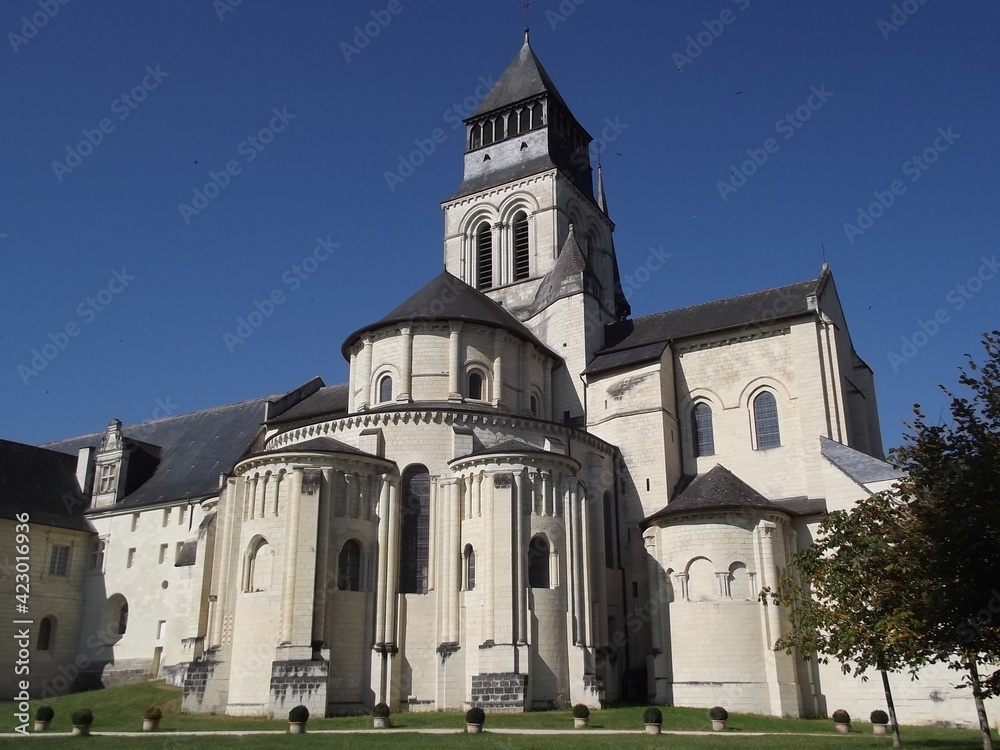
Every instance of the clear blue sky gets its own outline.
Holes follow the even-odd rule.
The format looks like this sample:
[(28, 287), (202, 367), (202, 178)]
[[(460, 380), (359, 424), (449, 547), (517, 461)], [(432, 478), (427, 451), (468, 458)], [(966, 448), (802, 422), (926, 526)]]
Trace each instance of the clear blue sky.
[[(460, 184), (463, 135), (452, 126), (517, 53), (525, 19), (517, 1), (390, 2), (141, 1), (7, 0), (0, 11), (0, 100), (4, 102), (0, 202), (0, 383), (3, 395), (0, 437), (34, 443), (100, 430), (114, 416), (131, 423), (289, 390), (318, 374), (331, 384), (347, 379), (339, 345), (347, 333), (383, 315), (441, 269), (443, 222), (438, 203)], [(613, 135), (602, 156), (621, 269), (626, 275), (643, 266), (654, 246), (672, 257), (630, 296), (633, 312), (641, 315), (816, 277), (826, 247), (859, 354), (875, 369), (886, 447), (896, 444), (915, 401), (940, 414), (939, 382), (953, 384), (965, 352), (979, 354), (978, 334), (999, 324), (1000, 272), (982, 264), (1000, 253), (997, 3), (896, 2), (871, 0), (805, 3), (727, 0), (675, 3), (537, 0), (530, 9), (533, 47), (581, 123), (596, 137)], [(281, 302), (241, 344), (225, 337), (276, 289)], [(416, 148), (416, 140), (435, 150), (390, 191), (386, 174)], [(845, 229), (878, 192), (891, 204), (861, 235)], [(194, 204), (213, 174), (226, 186)], [(339, 246), (311, 262), (318, 236)]]

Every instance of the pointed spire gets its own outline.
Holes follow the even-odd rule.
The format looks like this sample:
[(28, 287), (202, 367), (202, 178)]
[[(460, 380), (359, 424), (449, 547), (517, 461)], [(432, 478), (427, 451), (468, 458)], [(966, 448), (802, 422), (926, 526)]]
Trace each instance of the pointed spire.
[(598, 206), (605, 215), (608, 216), (604, 187), (602, 166), (599, 162), (598, 166), (597, 187), (597, 196), (596, 201)]

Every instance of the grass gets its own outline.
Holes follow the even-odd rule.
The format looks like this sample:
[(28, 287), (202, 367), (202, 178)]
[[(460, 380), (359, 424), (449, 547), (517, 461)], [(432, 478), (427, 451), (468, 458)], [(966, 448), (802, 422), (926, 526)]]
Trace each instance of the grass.
[[(387, 747), (432, 748), (469, 747), (469, 742), (485, 748), (613, 748), (617, 750), (664, 747), (702, 750), (725, 749), (798, 750), (890, 748), (889, 738), (873, 736), (868, 723), (856, 723), (850, 736), (837, 735), (829, 719), (787, 719), (748, 714), (731, 714), (725, 735), (654, 737), (640, 734), (611, 736), (592, 735), (583, 730), (571, 736), (531, 736), (490, 734), (491, 729), (571, 729), (573, 724), (570, 710), (488, 715), (485, 734), (478, 736), (464, 735), (464, 713), (393, 713), (392, 727), (453, 729), (455, 734), (421, 735), (374, 732), (369, 715), (309, 719), (307, 736), (286, 736), (287, 720), (180, 713), (181, 690), (155, 682), (59, 697), (44, 702), (56, 709), (52, 735), (30, 737), (31, 747), (44, 748), (85, 741), (88, 747), (134, 747), (179, 750), (226, 747), (245, 748), (299, 747), (376, 748)], [(966, 730), (908, 727), (903, 730), (904, 747), (919, 750), (978, 750), (981, 746), (980, 734)], [(631, 706), (591, 712), (591, 728), (642, 731), (644, 706)], [(711, 725), (705, 709), (662, 707), (664, 730), (708, 731)], [(101, 732), (140, 730), (144, 708), (156, 704), (164, 711), (159, 731), (135, 738), (100, 737)], [(93, 738), (69, 738), (71, 713), (85, 706), (94, 712)], [(175, 731), (252, 730), (274, 732), (266, 736), (225, 736), (205, 737), (171, 736)], [(0, 731), (13, 731), (13, 705), (3, 703), (3, 720)], [(803, 733), (815, 736), (753, 737), (738, 735), (755, 732)], [(364, 730), (356, 735), (319, 735), (318, 730)], [(1, 739), (0, 743), (25, 742), (25, 738)], [(35, 708), (43, 702), (32, 702), (32, 721)]]

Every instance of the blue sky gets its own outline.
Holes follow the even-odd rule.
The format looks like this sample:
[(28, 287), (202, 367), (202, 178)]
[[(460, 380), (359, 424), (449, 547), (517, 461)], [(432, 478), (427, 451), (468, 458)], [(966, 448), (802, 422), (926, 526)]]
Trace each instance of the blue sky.
[[(144, 1), (8, 0), (0, 11), (0, 86), (6, 139), (0, 153), (0, 385), (3, 395), (0, 437), (34, 443), (100, 430), (114, 416), (131, 423), (289, 390), (318, 374), (331, 384), (347, 379), (340, 346), (346, 334), (381, 316), (441, 270), (443, 220), (438, 203), (460, 184), (463, 130), (454, 127), (510, 62), (520, 46), (524, 16), (516, 1), (386, 2)], [(602, 157), (622, 273), (640, 270), (654, 248), (671, 258), (649, 278), (640, 272), (629, 298), (636, 316), (813, 278), (826, 257), (834, 272), (857, 351), (875, 370), (886, 448), (896, 444), (916, 401), (936, 419), (944, 405), (936, 384), (953, 384), (966, 352), (979, 356), (978, 335), (999, 323), (998, 90), (1000, 5), (984, 1), (766, 3), (760, 0), (671, 3), (536, 0), (530, 9), (533, 47), (580, 122), (604, 143)]]

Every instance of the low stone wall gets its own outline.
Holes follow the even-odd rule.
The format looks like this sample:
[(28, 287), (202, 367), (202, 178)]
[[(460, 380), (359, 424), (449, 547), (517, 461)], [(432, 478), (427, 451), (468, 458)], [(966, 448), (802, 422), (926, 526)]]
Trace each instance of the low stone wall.
[(471, 698), (471, 705), (496, 712), (520, 712), (525, 710), (525, 699), (528, 675), (513, 673), (487, 673), (478, 675), (472, 677)]

